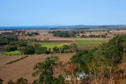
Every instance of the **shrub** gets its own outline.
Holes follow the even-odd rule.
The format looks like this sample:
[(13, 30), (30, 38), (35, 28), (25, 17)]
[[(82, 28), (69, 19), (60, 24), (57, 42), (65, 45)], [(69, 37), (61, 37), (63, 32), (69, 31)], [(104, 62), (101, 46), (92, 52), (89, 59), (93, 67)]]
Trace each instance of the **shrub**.
[(27, 54), (34, 54), (35, 52), (35, 48), (33, 46), (29, 45), (26, 46), (22, 49), (22, 53)]

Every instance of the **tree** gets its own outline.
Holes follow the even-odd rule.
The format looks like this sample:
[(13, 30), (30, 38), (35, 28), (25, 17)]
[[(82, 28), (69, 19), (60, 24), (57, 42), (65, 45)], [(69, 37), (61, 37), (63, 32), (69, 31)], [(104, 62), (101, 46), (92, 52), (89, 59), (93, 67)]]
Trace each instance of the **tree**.
[(14, 83), (11, 79), (10, 81), (9, 79), (8, 84), (14, 84)]
[(60, 49), (58, 47), (54, 47), (53, 50), (53, 52), (58, 53), (60, 52)]
[(112, 39), (106, 44), (102, 46), (102, 51), (101, 51), (103, 56), (105, 57), (106, 61), (110, 62), (108, 63), (114, 62), (112, 63), (117, 64), (121, 62), (122, 58), (123, 47), (122, 46), (123, 41), (121, 37), (122, 36), (117, 36)]
[(53, 75), (54, 75), (54, 69), (53, 71), (54, 68), (57, 64), (58, 57), (54, 56), (50, 56), (52, 57), (47, 57), (44, 62), (37, 63), (34, 67), (35, 73), (34, 71), (33, 76), (39, 75), (40, 73), (39, 79), (39, 83), (42, 84), (52, 84), (54, 80), (55, 79)]
[(73, 43), (70, 45), (70, 46), (72, 50), (72, 52), (77, 52), (78, 50), (77, 44)]
[(24, 78), (19, 78), (18, 80), (17, 78), (16, 84), (28, 84), (28, 80)]
[(39, 81), (38, 80), (34, 80), (32, 84), (39, 84)]
[(34, 51), (36, 52), (34, 53), (38, 54), (42, 54), (47, 52), (47, 48), (45, 47), (40, 47)]
[(65, 45), (62, 47), (62, 51), (63, 53), (72, 52), (72, 50), (69, 45)]
[(1, 78), (0, 80), (0, 84), (3, 84), (3, 80)]
[(17, 42), (11, 42), (7, 45), (6, 50), (6, 51), (10, 52), (8, 51), (14, 51), (18, 49), (18, 45)]
[(35, 50), (33, 46), (29, 45), (27, 46), (26, 46), (22, 49), (22, 53), (27, 54), (34, 54), (35, 52)]
[(57, 79), (57, 84), (65, 84), (65, 80), (62, 74), (60, 74)]

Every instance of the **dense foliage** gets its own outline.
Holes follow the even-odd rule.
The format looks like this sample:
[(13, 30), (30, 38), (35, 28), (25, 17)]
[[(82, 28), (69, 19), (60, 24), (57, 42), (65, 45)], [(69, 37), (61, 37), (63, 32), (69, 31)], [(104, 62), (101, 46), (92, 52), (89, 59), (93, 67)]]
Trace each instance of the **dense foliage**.
[(32, 32), (20, 31), (15, 31), (16, 35), (21, 36), (19, 35), (30, 36), (35, 36), (40, 34), (37, 32)]
[(11, 32), (6, 32), (1, 34), (0, 35), (0, 45), (5, 45), (18, 40), (17, 35), (16, 37), (15, 33)]
[(86, 36), (88, 35), (82, 35), (81, 38), (107, 38), (107, 35), (92, 35)]
[[(122, 36), (117, 36), (112, 39), (107, 43), (104, 44), (100, 47), (96, 49), (90, 49), (92, 50), (78, 52), (72, 57), (70, 61), (75, 67), (73, 72), (76, 73), (81, 73), (83, 72), (87, 74), (88, 76), (89, 81), (90, 79), (90, 83), (94, 81), (98, 83), (99, 84), (104, 84), (102, 83), (104, 82), (100, 80), (105, 80), (105, 79), (109, 81), (103, 81), (106, 82), (105, 84), (108, 84), (108, 82), (118, 82), (115, 80), (118, 80), (113, 78), (116, 77), (115, 73), (119, 72), (118, 73), (117, 75), (120, 74), (124, 73), (125, 70), (123, 68), (120, 72), (120, 68), (119, 70), (118, 65), (122, 64), (122, 60), (124, 60), (125, 53), (124, 50), (125, 46), (122, 45), (125, 43), (126, 43), (126, 35), (120, 35)], [(114, 84), (116, 83), (112, 83), (110, 84)], [(125, 78), (125, 75), (123, 74), (124, 76)], [(115, 75), (114, 77), (112, 76)], [(118, 79), (120, 79), (119, 77)], [(87, 82), (87, 79), (86, 80)]]
[(75, 31), (52, 31), (54, 32), (49, 32), (51, 33), (55, 36), (62, 37), (76, 37), (76, 33), (77, 34), (79, 33)]
[(40, 75), (38, 80), (36, 80), (32, 83), (35, 84), (65, 84), (65, 81), (63, 76), (61, 75), (59, 75), (57, 79), (54, 75), (54, 69), (57, 65), (57, 60), (59, 59), (55, 56), (51, 56), (53, 57), (47, 57), (45, 61), (43, 62), (37, 63), (34, 67), (35, 73), (34, 71), (33, 76)]

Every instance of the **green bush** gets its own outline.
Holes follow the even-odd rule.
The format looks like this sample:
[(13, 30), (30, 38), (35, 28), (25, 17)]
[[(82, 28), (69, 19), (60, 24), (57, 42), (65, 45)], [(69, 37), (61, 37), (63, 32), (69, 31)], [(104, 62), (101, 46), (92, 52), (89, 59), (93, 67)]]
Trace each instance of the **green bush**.
[(34, 54), (35, 52), (35, 48), (33, 46), (29, 45), (26, 46), (22, 49), (22, 53), (27, 54)]

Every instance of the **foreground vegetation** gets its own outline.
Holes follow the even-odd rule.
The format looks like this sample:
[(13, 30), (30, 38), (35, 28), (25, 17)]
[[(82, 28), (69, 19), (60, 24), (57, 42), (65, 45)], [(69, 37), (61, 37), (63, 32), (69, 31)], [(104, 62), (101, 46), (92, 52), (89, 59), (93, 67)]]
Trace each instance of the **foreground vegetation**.
[[(79, 52), (72, 57), (69, 63), (75, 67), (72, 67), (72, 74), (73, 78), (76, 78), (76, 73), (81, 73), (83, 72), (87, 74), (88, 75), (87, 77), (83, 79), (82, 83), (85, 84), (85, 82), (91, 84), (124, 84), (125, 82), (125, 72), (125, 62), (124, 60), (126, 55), (125, 51), (126, 45), (126, 35), (123, 35), (115, 37), (114, 38), (109, 41), (109, 42), (104, 44), (100, 47), (98, 48), (85, 51), (83, 51)], [(74, 84), (76, 82), (72, 83)], [(119, 66), (122, 65), (124, 66)]]
[[(83, 84), (125, 84), (126, 76), (126, 35), (119, 35), (121, 36), (117, 36), (111, 39), (107, 42), (101, 41), (76, 41), (75, 43), (68, 45), (64, 45), (58, 44), (61, 46), (52, 47), (57, 44), (39, 44), (35, 42), (37, 41), (31, 40), (22, 40), (16, 39), (11, 41), (13, 42), (8, 42), (7, 45), (8, 43), (6, 50), (9, 52), (20, 50), (23, 54), (36, 54), (47, 53), (47, 54), (51, 52), (52, 54), (51, 48), (53, 49), (53, 53), (59, 53), (76, 52), (76, 54), (72, 56), (72, 57), (67, 64), (66, 62), (65, 64), (58, 61), (58, 57), (54, 56), (47, 57), (44, 62), (40, 62), (35, 65), (33, 69), (34, 69), (34, 74), (33, 72), (32, 76), (39, 76), (39, 78), (35, 80), (34, 81), (32, 84), (66, 84), (70, 83), (75, 84), (79, 84), (80, 82)], [(101, 45), (97, 48), (92, 49), (88, 50), (84, 50), (78, 51), (77, 45), (80, 46), (84, 45), (87, 46), (92, 45), (92, 46), (97, 44), (99, 44)], [(24, 78), (19, 78), (16, 82), (10, 81), (9, 80), (8, 84), (28, 84), (28, 80)], [(59, 75), (55, 76), (56, 72), (54, 71), (59, 68), (57, 67), (62, 67), (63, 71), (64, 70), (63, 74), (59, 73), (57, 74)], [(26, 57), (23, 57), (9, 62), (6, 64), (10, 64), (18, 61), (25, 58)], [(71, 79), (67, 81), (65, 80), (67, 76)], [(77, 74), (82, 74), (84, 73), (86, 75), (81, 75), (81, 77)], [(46, 48), (50, 46), (50, 48), (48, 49)], [(2, 80), (0, 80), (1, 84), (2, 84)], [(5, 44), (5, 43), (2, 43), (2, 45)], [(78, 81), (78, 77), (80, 78)]]
[[(37, 63), (34, 68), (35, 72), (34, 71), (33, 76), (35, 76), (39, 75), (39, 79), (36, 80), (32, 83), (35, 84), (65, 84), (70, 82), (73, 84), (79, 84), (79, 81), (81, 81), (82, 84), (124, 84), (125, 82), (126, 77), (125, 66), (126, 52), (125, 54), (126, 44), (126, 35), (121, 35), (123, 36), (119, 36), (115, 37), (106, 43), (104, 43), (101, 47), (89, 50), (80, 51), (75, 54), (65, 66), (66, 66), (64, 74), (57, 77), (54, 76), (55, 72), (55, 67), (56, 69), (59, 64), (61, 66), (58, 61), (58, 58), (54, 56), (49, 57), (43, 62)], [(81, 80), (78, 80), (77, 81), (78, 73), (83, 73), (87, 74), (82, 76), (84, 77), (81, 77)], [(69, 77), (72, 78), (68, 81), (65, 81), (65, 75), (69, 75)], [(28, 82), (24, 83), (20, 83), (23, 84), (27, 84)], [(13, 82), (12, 84), (14, 84)]]

